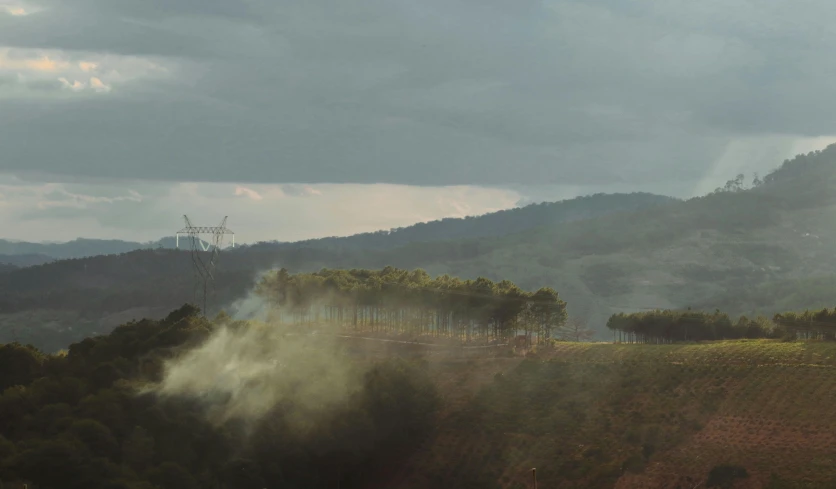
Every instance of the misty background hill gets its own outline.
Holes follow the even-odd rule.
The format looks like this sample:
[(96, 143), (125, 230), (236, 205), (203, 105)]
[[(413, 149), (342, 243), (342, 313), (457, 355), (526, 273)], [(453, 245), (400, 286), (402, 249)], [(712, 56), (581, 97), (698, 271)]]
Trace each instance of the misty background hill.
[[(274, 241), (240, 245), (240, 249), (254, 250), (300, 248), (333, 249), (390, 249), (418, 242), (500, 236), (537, 227), (584, 219), (618, 211), (626, 211), (676, 201), (674, 198), (646, 193), (627, 194), (597, 194), (556, 202), (542, 203), (476, 216), (442, 219), (389, 230), (357, 234), (352, 236), (319, 238), (290, 243)], [(176, 249), (175, 237), (165, 237), (155, 241), (142, 243), (130, 241), (79, 238), (65, 243), (36, 243), (20, 241), (0, 240), (0, 263), (20, 267), (44, 264), (56, 260), (126, 253), (131, 251), (154, 249)], [(189, 243), (181, 243), (181, 248), (189, 248)]]
[[(104, 255), (119, 254), (142, 249), (176, 249), (176, 237), (164, 237), (159, 240), (145, 243), (131, 241), (79, 238), (68, 242), (52, 243), (40, 243), (6, 240), (0, 239), (0, 264), (14, 265), (18, 267), (23, 267), (44, 264), (55, 260), (80, 258)], [(188, 248), (190, 244), (186, 243), (184, 247)]]
[(449, 218), (397, 228), (343, 237), (330, 237), (287, 243), (259, 243), (254, 246), (264, 248), (305, 248), (347, 250), (391, 249), (416, 243), (438, 241), (494, 237), (522, 232), (530, 229), (587, 219), (617, 212), (624, 212), (679, 201), (675, 198), (642, 192), (626, 194), (605, 194), (601, 193), (555, 202), (544, 202), (480, 215), (461, 218)]
[[(557, 204), (535, 205), (476, 218), (437, 221), (426, 234), (445, 238), (419, 241), (421, 225), (394, 231), (289, 244), (261, 243), (221, 254), (213, 306), (234, 312), (262, 270), (284, 267), (293, 272), (333, 268), (379, 268), (388, 265), (404, 268), (423, 268), (432, 275), (447, 274), (468, 278), (509, 279), (529, 291), (544, 286), (554, 287), (568, 304), (569, 315), (587, 320), (600, 334), (610, 314), (657, 308), (723, 309), (730, 314), (767, 314), (787, 310), (832, 306), (836, 292), (836, 259), (831, 251), (836, 243), (836, 196), (836, 145), (786, 161), (777, 170), (751, 183), (736, 179), (711, 194), (686, 201), (644, 194), (590, 196)], [(0, 334), (8, 335), (9, 325), (51, 324), (52, 337), (75, 320), (76, 327), (67, 337), (91, 331), (104, 332), (120, 318), (155, 316), (194, 298), (194, 275), (189, 252), (162, 248), (67, 260), (0, 273)], [(509, 233), (495, 222), (518, 222), (508, 216), (518, 216), (524, 224), (508, 224)], [(50, 314), (50, 320), (36, 320), (39, 314)], [(548, 209), (563, 217), (549, 217)]]

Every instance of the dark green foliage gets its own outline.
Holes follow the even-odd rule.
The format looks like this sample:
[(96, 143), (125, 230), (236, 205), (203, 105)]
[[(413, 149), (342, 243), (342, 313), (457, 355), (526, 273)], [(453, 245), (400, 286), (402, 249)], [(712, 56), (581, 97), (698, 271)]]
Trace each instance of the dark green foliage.
[(76, 440), (62, 437), (48, 440), (28, 440), (18, 454), (3, 463), (3, 480), (27, 480), (46, 488), (88, 489), (101, 487), (101, 481), (121, 477), (124, 473), (119, 467), (104, 459), (93, 456), (84, 444)]
[(817, 339), (832, 340), (836, 339), (836, 308), (830, 310), (826, 308), (816, 311), (805, 311), (801, 313), (789, 312), (776, 314), (773, 319), (776, 324), (780, 327), (780, 332), (783, 339), (794, 339), (798, 338), (809, 339)]
[(9, 441), (8, 439), (1, 435), (0, 436), (0, 461), (9, 459), (14, 456), (16, 452), (16, 448), (13, 442)]
[(183, 467), (175, 463), (169, 462), (164, 462), (156, 467), (147, 471), (145, 475), (148, 481), (163, 489), (198, 489), (199, 485), (196, 479)]
[(734, 322), (725, 314), (719, 312), (709, 313), (690, 311), (655, 310), (646, 312), (629, 314), (619, 313), (611, 316), (607, 323), (607, 328), (618, 333), (620, 341), (647, 343), (663, 343), (750, 338), (768, 338), (775, 337), (775, 331), (764, 317), (753, 320), (743, 317)]
[(12, 344), (0, 345), (0, 391), (12, 386), (19, 385), (27, 385), (38, 377), (44, 361), (43, 354), (30, 345), (24, 346), (13, 342)]
[(581, 278), (588, 288), (596, 295), (603, 297), (608, 297), (628, 292), (630, 288), (629, 284), (624, 281), (627, 274), (623, 268), (613, 264), (607, 263), (600, 263), (586, 267), (581, 274)]
[[(288, 400), (262, 418), (211, 425), (202, 404), (190, 398), (159, 399), (150, 394), (140, 394), (138, 388), (157, 377), (160, 371), (146, 368), (149, 362), (158, 365), (200, 343), (219, 326), (201, 317), (197, 308), (187, 305), (175, 310), (165, 320), (132, 322), (118, 328), (109, 336), (90, 338), (71, 346), (66, 356), (46, 356), (34, 349), (17, 345), (0, 346), (0, 358), (21, 370), (4, 371), (7, 387), (0, 396), (0, 482), (26, 481), (42, 489), (168, 489), (197, 488), (226, 489), (274, 487), (315, 488), (340, 485), (345, 488), (362, 488), (377, 463), (395, 463), (432, 432), (440, 399), (423, 366), (400, 360), (376, 364), (368, 372), (354, 394), (341, 406), (315, 416)], [(237, 325), (238, 329), (250, 327), (246, 322)]]
[(377, 432), (383, 435), (386, 442), (397, 446), (417, 437), (431, 423), (440, 404), (440, 400), (434, 386), (428, 377), (419, 375), (415, 367), (403, 361), (390, 361), (376, 366), (365, 375), (365, 394), (362, 406), (364, 411), (368, 413)]
[(139, 473), (149, 468), (154, 459), (154, 438), (146, 429), (140, 426), (135, 426), (128, 436), (126, 436), (121, 446), (121, 460), (126, 465)]
[(119, 445), (111, 430), (101, 423), (93, 419), (82, 419), (73, 422), (69, 427), (66, 433), (84, 444), (94, 456), (118, 459), (119, 451)]

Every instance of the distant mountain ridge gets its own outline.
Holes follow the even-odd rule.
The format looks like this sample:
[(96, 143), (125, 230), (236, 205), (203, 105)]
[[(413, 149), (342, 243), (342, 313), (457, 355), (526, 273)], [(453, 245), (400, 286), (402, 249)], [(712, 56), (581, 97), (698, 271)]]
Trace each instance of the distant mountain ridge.
[(677, 198), (643, 192), (605, 194), (601, 193), (553, 202), (545, 202), (462, 218), (446, 218), (393, 229), (362, 233), (344, 237), (329, 237), (305, 240), (289, 243), (264, 242), (242, 246), (241, 250), (249, 248), (268, 249), (275, 248), (353, 250), (381, 250), (392, 249), (417, 243), (496, 237), (517, 233), (540, 227), (593, 218), (618, 212), (628, 212), (681, 201)]
[[(249, 249), (301, 248), (367, 250), (391, 249), (417, 242), (437, 241), (489, 237), (494, 237), (522, 231), (541, 226), (584, 219), (620, 211), (628, 211), (671, 202), (678, 199), (647, 193), (627, 194), (598, 194), (549, 203), (542, 203), (464, 218), (447, 218), (384, 231), (357, 234), (352, 236), (319, 238), (289, 243), (285, 242), (262, 242), (251, 245), (239, 245), (238, 251)], [(120, 254), (143, 249), (175, 249), (175, 237), (166, 237), (157, 241), (144, 243), (120, 240), (86, 239), (82, 238), (62, 243), (38, 243), (4, 240), (0, 240), (0, 262), (22, 267), (44, 264), (59, 259), (71, 259), (105, 255)]]
[(159, 240), (146, 243), (121, 240), (93, 239), (81, 238), (66, 242), (53, 242), (41, 243), (0, 239), (0, 264), (8, 264), (23, 267), (38, 265), (57, 260), (82, 258), (103, 255), (121, 254), (144, 249), (174, 249), (176, 245), (175, 237), (164, 237)]
[(39, 265), (51, 262), (57, 259), (48, 255), (27, 253), (28, 254), (0, 254), (0, 271), (8, 271), (12, 269)]

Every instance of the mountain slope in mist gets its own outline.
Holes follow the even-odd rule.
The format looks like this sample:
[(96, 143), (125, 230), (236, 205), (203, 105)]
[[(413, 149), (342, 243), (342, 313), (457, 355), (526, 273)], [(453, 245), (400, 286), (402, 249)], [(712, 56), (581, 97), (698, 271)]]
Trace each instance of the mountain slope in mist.
[[(503, 236), (413, 243), (389, 249), (358, 249), (322, 246), (256, 246), (221, 254), (213, 306), (224, 307), (247, 294), (260, 270), (283, 266), (293, 272), (333, 268), (423, 268), (433, 276), (446, 273), (468, 279), (483, 276), (496, 280), (508, 279), (531, 291), (546, 285), (555, 288), (568, 304), (569, 315), (587, 319), (601, 333), (610, 314), (653, 308), (724, 308), (731, 314), (771, 313), (793, 309), (829, 307), (836, 293), (836, 256), (831, 252), (836, 242), (836, 176), (836, 146), (797, 157), (765, 177), (760, 185), (749, 189), (733, 188), (685, 201), (677, 201), (585, 219), (546, 225)], [(194, 271), (187, 251), (150, 250), (52, 263), (0, 274), (0, 313), (17, 314), (42, 308), (80, 313), (94, 319), (138, 307), (172, 308), (194, 298)]]
[[(174, 237), (166, 237), (157, 241), (144, 243), (120, 240), (90, 239), (81, 238), (71, 241), (59, 243), (37, 243), (21, 241), (0, 240), (0, 263), (6, 263), (21, 266), (32, 266), (47, 263), (56, 260), (81, 258), (102, 255), (111, 255), (146, 249), (174, 249), (176, 244)], [(188, 243), (181, 243), (181, 247), (189, 247)]]
[[(798, 156), (764, 178), (763, 183), (753, 188), (714, 192), (706, 196), (642, 210), (626, 215), (606, 216), (559, 227), (542, 227), (527, 233), (499, 238), (478, 257), (445, 263), (429, 268), (436, 273), (447, 272), (466, 277), (481, 274), (509, 279), (529, 289), (546, 284), (557, 289), (568, 302), (570, 313), (589, 317), (599, 329), (611, 312), (658, 308), (697, 307), (711, 309), (722, 306), (732, 314), (772, 313), (786, 309), (831, 306), (836, 287), (820, 288), (836, 274), (836, 258), (831, 251), (836, 244), (836, 156), (836, 145), (822, 151)], [(805, 289), (792, 297), (792, 283), (801, 283)], [(756, 300), (750, 290), (758, 286), (765, 295)], [(809, 281), (817, 277), (818, 293)], [(782, 283), (781, 288), (768, 285)]]
[(677, 202), (676, 198), (641, 192), (626, 194), (597, 194), (578, 197), (556, 202), (546, 202), (464, 218), (447, 218), (393, 229), (342, 237), (330, 237), (307, 240), (291, 243), (260, 243), (252, 247), (262, 249), (297, 249), (370, 250), (394, 249), (412, 244), (439, 241), (486, 238), (517, 233), (544, 226), (551, 226), (615, 213), (619, 213)]

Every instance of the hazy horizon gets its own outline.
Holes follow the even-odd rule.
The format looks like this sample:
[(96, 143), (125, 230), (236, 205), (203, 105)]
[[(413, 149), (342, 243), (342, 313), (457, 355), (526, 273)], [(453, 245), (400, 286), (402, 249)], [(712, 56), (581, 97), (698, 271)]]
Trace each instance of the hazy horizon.
[(0, 237), (37, 241), (83, 237), (145, 241), (175, 232), (184, 213), (207, 225), (227, 216), (242, 242), (303, 239), (387, 229), (442, 218), (481, 214), (533, 201), (555, 200), (601, 191), (642, 191), (684, 197), (707, 192), (739, 173), (766, 173), (789, 157), (836, 142), (830, 80), (833, 40), (824, 2), (797, 9), (780, 2), (757, 8), (743, 1), (725, 5), (719, 18), (709, 5), (680, 3), (548, 0), (510, 3), (430, 0), (421, 4), (367, 0), (323, 8), (309, 3), (252, 1), (234, 8), (222, 3), (181, 0), (143, 4), (104, 1), (0, 0), (0, 221), (7, 223)]
[[(778, 167), (783, 160), (824, 148), (836, 138), (809, 138), (747, 141), (731, 144), (704, 179), (696, 183), (686, 181), (643, 184), (621, 183), (596, 186), (562, 185), (451, 186), (439, 187), (381, 184), (256, 184), (183, 182), (175, 184), (136, 181), (132, 182), (36, 183), (14, 176), (0, 174), (0, 214), (19, 221), (14, 234), (0, 229), (0, 239), (36, 243), (63, 243), (79, 239), (109, 239), (145, 243), (173, 236), (183, 225), (182, 214), (187, 214), (195, 225), (214, 226), (225, 216), (230, 216), (227, 226), (236, 232), (236, 244), (249, 244), (264, 241), (290, 242), (384, 230), (447, 218), (475, 216), (541, 202), (554, 202), (597, 193), (621, 193), (644, 192), (685, 199), (709, 193), (739, 173), (745, 173), (748, 183), (756, 172), (762, 176)], [(285, 211), (277, 214), (265, 213), (275, 207)], [(79, 229), (90, 229), (84, 234), (71, 234)], [(72, 227), (62, 227), (67, 221), (75, 223)], [(304, 224), (289, 231), (299, 220)], [(128, 211), (137, 213), (127, 218)]]

